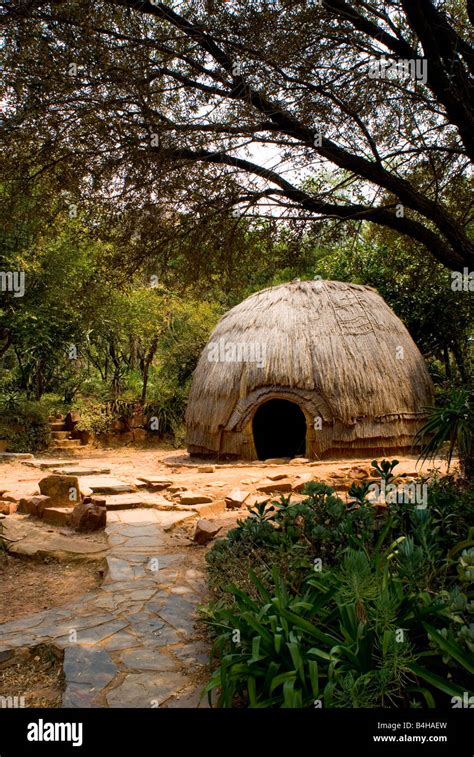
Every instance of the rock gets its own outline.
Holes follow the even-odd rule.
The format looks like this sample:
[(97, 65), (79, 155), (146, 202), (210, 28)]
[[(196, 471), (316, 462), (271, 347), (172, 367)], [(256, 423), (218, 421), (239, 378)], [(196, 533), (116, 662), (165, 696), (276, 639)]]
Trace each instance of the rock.
[(0, 460), (7, 460), (5, 461), (12, 460), (14, 461), (19, 460), (21, 461), (26, 460), (34, 460), (34, 455), (30, 453), (20, 453), (0, 452)]
[(198, 469), (198, 473), (212, 473), (215, 471), (215, 467), (211, 465), (207, 466), (199, 466)]
[(211, 496), (188, 490), (179, 494), (178, 498), (180, 503), (184, 505), (189, 505), (209, 503), (213, 501)]
[(43, 520), (47, 523), (51, 525), (61, 526), (65, 526), (69, 525), (70, 519), (73, 512), (71, 508), (61, 507), (45, 507), (43, 511)]
[(288, 479), (274, 482), (264, 482), (260, 483), (257, 487), (258, 491), (266, 493), (279, 493), (290, 492), (292, 489), (292, 482)]
[(361, 480), (365, 479), (369, 477), (369, 472), (363, 468), (354, 466), (349, 470), (348, 477), (354, 479)]
[(308, 464), (311, 461), (307, 458), (303, 457), (298, 457), (300, 458), (295, 458), (291, 459), (289, 464), (292, 465)]
[(169, 487), (169, 492), (172, 493), (184, 492), (187, 491), (187, 487), (183, 485), (181, 485), (176, 484)]
[(264, 460), (264, 464), (271, 465), (275, 464), (279, 465), (282, 464), (286, 464), (290, 462), (290, 457), (285, 457), (287, 458), (271, 458)]
[(49, 497), (50, 501), (53, 506), (73, 506), (79, 502), (81, 498), (81, 490), (78, 477), (65, 475), (50, 475), (40, 480), (39, 487), (41, 494)]
[(142, 443), (146, 441), (148, 437), (148, 434), (146, 430), (142, 428), (135, 428), (132, 433), (133, 433), (133, 441), (136, 443)]
[(249, 509), (259, 504), (268, 503), (271, 498), (268, 496), (253, 494), (251, 494), (248, 498), (245, 503), (246, 507)]
[(287, 474), (285, 473), (277, 473), (275, 474), (270, 474), (266, 477), (270, 480), (273, 481), (281, 480), (287, 478)]
[(220, 500), (216, 500), (211, 503), (207, 503), (190, 506), (179, 505), (175, 506), (180, 510), (185, 511), (193, 510), (193, 512), (198, 513), (202, 516), (209, 516), (216, 515), (220, 513), (225, 512), (226, 508), (225, 500), (221, 499)]
[(251, 493), (246, 491), (235, 488), (225, 497), (226, 507), (229, 509), (236, 509), (242, 507), (244, 503)]
[(215, 523), (209, 520), (205, 519), (200, 519), (197, 524), (193, 539), (197, 543), (203, 545), (214, 539), (217, 534), (221, 529), (221, 526), (216, 525)]
[(7, 515), (13, 514), (17, 509), (18, 505), (15, 503), (3, 500), (0, 500), (0, 514)]
[(44, 509), (52, 504), (51, 500), (48, 496), (42, 495), (36, 495), (36, 496), (21, 499), (18, 505), (17, 512), (36, 516), (42, 518)]
[(152, 491), (159, 491), (171, 487), (173, 483), (171, 480), (161, 478), (143, 477), (139, 477), (138, 481), (140, 482), (139, 487), (140, 488), (144, 486)]
[(294, 492), (301, 492), (306, 484), (314, 480), (314, 475), (307, 473), (309, 474), (299, 474), (296, 478), (295, 482), (293, 483), (292, 490)]
[(71, 515), (71, 524), (74, 529), (81, 532), (86, 532), (98, 530), (106, 527), (106, 509), (91, 503), (86, 504), (82, 503), (77, 504)]

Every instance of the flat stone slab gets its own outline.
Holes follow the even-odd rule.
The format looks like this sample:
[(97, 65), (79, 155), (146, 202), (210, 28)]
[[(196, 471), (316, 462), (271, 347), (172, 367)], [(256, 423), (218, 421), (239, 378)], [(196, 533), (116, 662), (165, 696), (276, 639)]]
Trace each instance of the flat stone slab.
[(5, 535), (13, 540), (9, 545), (9, 551), (14, 554), (35, 557), (51, 556), (57, 559), (81, 559), (94, 560), (101, 559), (108, 553), (109, 549), (106, 543), (95, 542), (79, 535), (64, 536), (56, 532), (52, 533), (42, 529), (34, 529), (29, 526), (28, 522), (24, 523), (5, 519), (3, 523), (5, 527)]
[(118, 672), (118, 668), (115, 664), (106, 650), (102, 649), (91, 649), (79, 647), (70, 647), (65, 650), (63, 666), (66, 682), (66, 686), (72, 683), (79, 684), (87, 684), (89, 688), (97, 692), (109, 684)]
[(158, 650), (150, 648), (140, 648), (123, 652), (121, 655), (121, 660), (125, 667), (132, 670), (143, 671), (165, 671), (176, 670), (177, 665), (174, 661)]
[(110, 476), (84, 476), (82, 480), (85, 486), (89, 487), (94, 493), (101, 494), (114, 494), (130, 492), (134, 492), (134, 485)]
[[(121, 630), (127, 627), (129, 623), (119, 620), (115, 620), (108, 623), (105, 623), (95, 627), (77, 630), (77, 640), (74, 644), (74, 646), (81, 645), (94, 645), (106, 639)], [(69, 636), (63, 636), (56, 639), (56, 643), (60, 646), (63, 640), (65, 646), (72, 646)], [(73, 622), (71, 627), (74, 627)]]
[(176, 692), (185, 687), (187, 680), (181, 674), (171, 671), (158, 672), (130, 673), (120, 685), (108, 693), (106, 698), (109, 706), (115, 708), (151, 708), (159, 706)]
[(16, 453), (0, 452), (0, 462), (2, 461), (17, 460), (21, 461), (26, 460), (30, 460), (34, 459), (33, 454), (29, 453)]
[[(128, 524), (132, 525), (137, 524), (154, 524), (164, 528), (166, 530), (189, 518), (197, 517), (195, 512), (186, 512), (171, 510), (159, 510), (151, 508), (146, 508), (140, 509), (136, 508), (130, 510), (116, 511), (107, 513), (107, 522), (114, 525), (119, 524)], [(146, 534), (152, 537), (152, 531)]]
[(143, 507), (144, 504), (142, 495), (125, 493), (126, 494), (116, 494), (106, 495), (106, 509), (111, 511), (122, 510), (139, 507)]
[(56, 474), (78, 476), (90, 476), (104, 474), (110, 474), (110, 468), (91, 468), (71, 467), (67, 467), (66, 463), (64, 468), (61, 464), (57, 469), (53, 469), (52, 472)]
[(41, 469), (46, 469), (58, 467), (66, 466), (70, 465), (71, 460), (61, 459), (52, 459), (48, 458), (44, 459), (39, 458), (35, 458), (31, 460), (24, 461), (21, 463), (29, 467), (37, 467)]

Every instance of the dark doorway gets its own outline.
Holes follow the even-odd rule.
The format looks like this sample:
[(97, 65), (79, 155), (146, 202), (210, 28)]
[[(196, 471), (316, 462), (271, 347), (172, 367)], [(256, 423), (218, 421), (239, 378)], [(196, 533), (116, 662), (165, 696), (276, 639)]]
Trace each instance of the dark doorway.
[(273, 399), (261, 405), (257, 410), (253, 419), (253, 431), (254, 441), (258, 458), (263, 459), (278, 457), (294, 457), (298, 455), (305, 455), (306, 447), (306, 422), (304, 414), (298, 405), (287, 400)]

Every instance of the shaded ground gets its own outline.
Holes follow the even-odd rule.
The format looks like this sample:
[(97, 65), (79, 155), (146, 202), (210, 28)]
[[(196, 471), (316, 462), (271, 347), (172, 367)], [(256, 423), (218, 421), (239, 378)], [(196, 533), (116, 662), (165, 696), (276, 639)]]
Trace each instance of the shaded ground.
[[(40, 645), (31, 649), (19, 650), (9, 653), (0, 653), (0, 697), (13, 698), (13, 707), (29, 707), (53, 708), (61, 706), (64, 683), (64, 677), (62, 665), (63, 653), (47, 645)], [(7, 699), (11, 707), (12, 702)]]

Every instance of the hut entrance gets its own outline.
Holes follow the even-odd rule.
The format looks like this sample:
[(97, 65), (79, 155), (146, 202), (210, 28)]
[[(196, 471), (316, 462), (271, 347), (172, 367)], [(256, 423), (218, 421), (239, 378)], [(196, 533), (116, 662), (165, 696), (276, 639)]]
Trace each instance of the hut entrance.
[(304, 455), (306, 450), (306, 420), (303, 412), (298, 405), (287, 400), (277, 399), (272, 399), (259, 406), (253, 418), (253, 437), (258, 458), (262, 460), (274, 457), (294, 457), (298, 455)]

